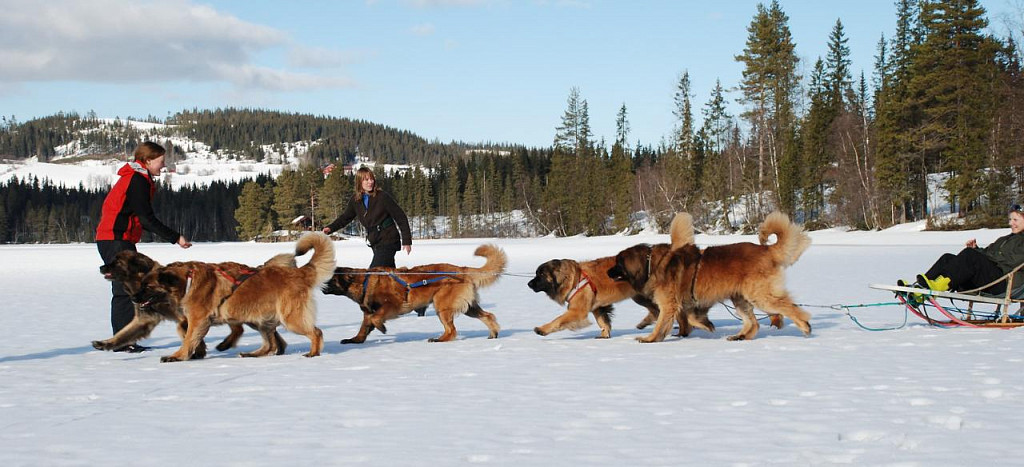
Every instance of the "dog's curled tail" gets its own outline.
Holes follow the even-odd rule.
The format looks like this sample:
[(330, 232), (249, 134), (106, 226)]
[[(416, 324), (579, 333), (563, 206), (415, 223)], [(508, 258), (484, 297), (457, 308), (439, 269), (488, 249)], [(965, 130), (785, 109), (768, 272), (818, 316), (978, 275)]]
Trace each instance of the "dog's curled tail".
[(320, 232), (313, 232), (303, 235), (296, 244), (295, 251), (295, 256), (302, 256), (311, 249), (315, 252), (309, 262), (301, 268), (315, 273), (315, 284), (323, 283), (332, 277), (336, 266), (335, 254), (333, 242), (327, 235)]
[(671, 249), (675, 250), (683, 246), (691, 244), (695, 244), (695, 240), (693, 222), (692, 216), (688, 213), (684, 212), (679, 212), (674, 217), (671, 224), (670, 229)]
[[(762, 223), (759, 229), (759, 240), (762, 245), (768, 246), (776, 262), (785, 267), (790, 266), (796, 262), (802, 254), (811, 245), (811, 239), (800, 225), (791, 222), (786, 214), (777, 211), (768, 215)], [(768, 245), (769, 237), (774, 234), (777, 238), (776, 244)]]
[(491, 244), (485, 244), (480, 246), (475, 250), (474, 255), (486, 258), (485, 264), (477, 270), (469, 277), (476, 287), (485, 287), (491, 285), (499, 279), (500, 275), (505, 272), (507, 263), (507, 256), (503, 250), (495, 245)]

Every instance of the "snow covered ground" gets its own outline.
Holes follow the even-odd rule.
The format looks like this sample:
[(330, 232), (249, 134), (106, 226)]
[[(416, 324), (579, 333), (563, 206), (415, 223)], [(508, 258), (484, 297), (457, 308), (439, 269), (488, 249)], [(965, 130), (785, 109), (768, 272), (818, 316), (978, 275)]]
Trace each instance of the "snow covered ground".
[[(364, 345), (340, 345), (338, 340), (355, 335), (361, 314), (345, 297), (319, 295), (319, 323), (327, 341), (323, 357), (302, 358), (310, 343), (287, 331), (288, 354), (258, 359), (237, 358), (238, 352), (257, 348), (259, 337), (248, 330), (239, 348), (198, 361), (159, 363), (180, 344), (171, 324), (162, 324), (144, 344), (155, 346), (149, 353), (129, 354), (95, 351), (88, 342), (109, 336), (109, 287), (97, 271), (100, 261), (94, 245), (0, 245), (0, 290), (5, 336), (0, 342), (0, 465), (452, 465), (1021, 465), (1024, 448), (1019, 434), (1024, 422), (1024, 330), (936, 329), (914, 320), (898, 331), (868, 332), (828, 305), (891, 302), (893, 297), (866, 285), (914, 276), (943, 252), (957, 250), (972, 236), (985, 245), (1008, 230), (921, 233), (914, 228), (877, 232), (814, 232), (814, 244), (787, 273), (792, 295), (813, 314), (813, 335), (805, 339), (792, 324), (780, 331), (762, 326), (758, 340), (731, 343), (723, 338), (737, 331), (740, 323), (719, 305), (710, 312), (718, 332), (640, 345), (633, 339), (646, 333), (633, 328), (645, 312), (630, 302), (617, 307), (611, 340), (596, 340), (597, 326), (539, 337), (531, 330), (562, 312), (555, 303), (525, 287), (537, 264), (552, 258), (588, 259), (612, 254), (634, 243), (668, 241), (664, 235), (478, 240), (416, 241), (412, 255), (398, 255), (400, 266), (440, 261), (479, 265), (472, 252), (479, 243), (494, 241), (509, 253), (509, 275), (481, 293), (484, 308), (495, 313), (503, 328), (499, 339), (486, 340), (486, 328), (474, 318), (458, 317), (459, 339), (449, 343), (427, 343), (442, 330), (431, 308), (426, 317), (408, 315), (389, 323), (387, 336), (374, 332)], [(259, 263), (276, 253), (289, 251), (292, 244), (199, 244), (187, 251), (170, 245), (142, 244), (139, 250), (162, 262), (190, 259)], [(866, 326), (897, 326), (904, 318), (898, 307), (866, 307), (854, 311)], [(370, 250), (358, 240), (337, 242), (339, 265), (362, 266), (370, 261)], [(700, 236), (700, 245), (756, 240), (752, 236)], [(227, 333), (219, 326), (206, 339), (213, 344)]]

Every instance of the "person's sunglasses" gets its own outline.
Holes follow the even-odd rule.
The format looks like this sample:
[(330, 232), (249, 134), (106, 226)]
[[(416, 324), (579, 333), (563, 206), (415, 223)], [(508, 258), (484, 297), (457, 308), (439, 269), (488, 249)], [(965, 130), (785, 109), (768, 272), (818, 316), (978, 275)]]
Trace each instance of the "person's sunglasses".
[(1022, 206), (1019, 204), (1012, 204), (1010, 208), (1011, 211), (1022, 212), (1024, 212), (1024, 210), (1022, 210)]

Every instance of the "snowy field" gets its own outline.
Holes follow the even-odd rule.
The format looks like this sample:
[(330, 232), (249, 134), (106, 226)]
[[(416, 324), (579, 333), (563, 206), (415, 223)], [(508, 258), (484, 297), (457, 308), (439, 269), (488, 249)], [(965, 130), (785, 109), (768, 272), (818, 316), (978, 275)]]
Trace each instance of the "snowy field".
[[(96, 269), (101, 264), (94, 245), (0, 245), (0, 290), (6, 337), (0, 341), (0, 466), (125, 465), (679, 465), (1024, 465), (1024, 330), (937, 329), (912, 318), (906, 328), (881, 332), (867, 332), (829, 305), (892, 302), (892, 297), (866, 285), (914, 276), (945, 251), (956, 251), (972, 236), (986, 245), (1008, 229), (967, 232), (922, 232), (915, 226), (882, 232), (813, 232), (814, 244), (786, 274), (794, 298), (813, 314), (813, 334), (805, 339), (792, 324), (780, 331), (763, 325), (758, 340), (731, 343), (724, 338), (740, 329), (738, 320), (719, 305), (710, 312), (719, 331), (647, 345), (633, 339), (646, 333), (633, 328), (645, 311), (630, 302), (616, 307), (611, 340), (596, 340), (597, 326), (539, 337), (531, 330), (562, 312), (556, 304), (525, 286), (537, 265), (551, 258), (589, 259), (612, 254), (634, 243), (668, 241), (664, 235), (499, 240), (443, 240), (415, 242), (412, 255), (399, 254), (399, 266), (444, 261), (476, 266), (483, 263), (471, 253), (479, 243), (494, 241), (509, 254), (509, 275), (481, 293), (484, 308), (495, 313), (502, 327), (501, 337), (490, 341), (482, 322), (459, 316), (457, 341), (428, 344), (442, 329), (431, 308), (425, 318), (410, 314), (388, 323), (389, 335), (373, 332), (365, 345), (340, 345), (338, 340), (355, 335), (361, 314), (345, 297), (318, 295), (319, 321), (327, 342), (322, 357), (307, 359), (308, 340), (285, 331), (288, 354), (258, 359), (238, 359), (237, 352), (256, 349), (260, 337), (249, 329), (238, 348), (191, 362), (159, 363), (180, 344), (172, 325), (164, 322), (144, 344), (155, 347), (142, 355), (93, 351), (89, 341), (109, 337), (109, 286)], [(259, 263), (293, 244), (198, 244), (188, 251), (164, 244), (140, 244), (140, 251), (162, 262), (191, 259)], [(904, 311), (894, 306), (854, 309), (865, 325), (883, 327), (902, 324)], [(364, 266), (371, 253), (361, 241), (338, 241), (339, 265)], [(699, 245), (755, 240), (752, 236), (700, 236)], [(215, 327), (206, 339), (211, 347), (226, 334), (226, 327)]]

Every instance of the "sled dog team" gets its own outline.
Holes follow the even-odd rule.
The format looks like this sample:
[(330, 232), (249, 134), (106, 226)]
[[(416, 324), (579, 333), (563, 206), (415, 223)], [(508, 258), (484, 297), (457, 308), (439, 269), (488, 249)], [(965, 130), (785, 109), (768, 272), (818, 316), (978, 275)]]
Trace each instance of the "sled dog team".
[[(443, 342), (456, 339), (455, 316), (462, 314), (481, 320), (489, 330), (489, 338), (496, 338), (501, 330), (494, 315), (480, 308), (479, 289), (494, 284), (505, 271), (507, 256), (495, 245), (481, 245), (474, 253), (486, 260), (480, 268), (437, 263), (405, 268), (337, 268), (332, 240), (322, 232), (304, 234), (296, 244), (294, 254), (279, 254), (257, 267), (231, 262), (214, 263), (190, 261), (161, 265), (136, 251), (121, 251), (113, 261), (99, 268), (106, 278), (123, 282), (137, 308), (131, 323), (109, 339), (91, 342), (96, 349), (113, 350), (145, 338), (162, 321), (174, 321), (183, 344), (177, 351), (160, 359), (165, 362), (204, 358), (206, 351), (204, 338), (212, 324), (228, 324), (231, 333), (216, 347), (220, 352), (235, 347), (246, 325), (260, 332), (263, 346), (240, 356), (253, 357), (284, 353), (287, 344), (276, 330), (280, 325), (312, 342), (307, 357), (319, 356), (324, 346), (322, 331), (316, 326), (315, 291), (347, 297), (357, 303), (364, 314), (358, 333), (340, 343), (362, 343), (373, 329), (386, 333), (386, 321), (432, 303), (445, 331), (430, 342)], [(601, 330), (599, 338), (610, 338), (612, 305), (629, 298), (647, 309), (649, 314), (635, 327), (642, 329), (653, 324), (653, 330), (638, 341), (661, 342), (678, 322), (678, 336), (688, 336), (693, 328), (715, 331), (707, 312), (712, 305), (729, 298), (742, 319), (742, 329), (729, 340), (754, 339), (760, 328), (752, 310), (756, 307), (769, 314), (771, 325), (781, 328), (785, 316), (806, 335), (811, 333), (810, 314), (795, 305), (786, 290), (783, 269), (793, 264), (811, 244), (802, 227), (791, 222), (784, 213), (770, 213), (759, 227), (759, 244), (745, 242), (702, 248), (695, 246), (692, 216), (681, 212), (672, 220), (669, 244), (640, 244), (624, 249), (616, 255), (588, 261), (555, 258), (540, 265), (527, 285), (535, 292), (543, 292), (567, 310), (552, 321), (533, 329), (540, 335), (588, 326), (591, 313)], [(312, 251), (311, 259), (300, 268), (295, 259)]]

